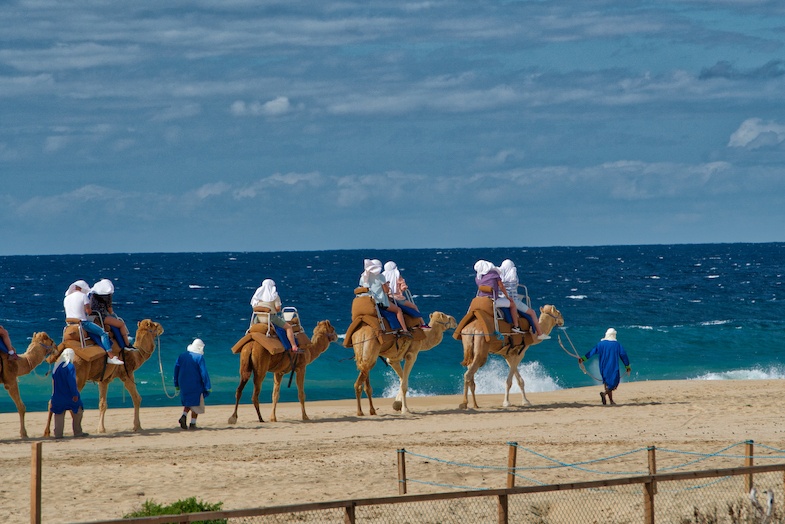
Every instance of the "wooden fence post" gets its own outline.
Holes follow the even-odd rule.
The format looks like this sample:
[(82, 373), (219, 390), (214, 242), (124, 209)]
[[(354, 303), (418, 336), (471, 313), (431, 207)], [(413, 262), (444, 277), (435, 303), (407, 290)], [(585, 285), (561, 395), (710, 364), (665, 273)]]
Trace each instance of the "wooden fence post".
[(517, 459), (517, 442), (509, 442), (508, 461), (507, 468), (508, 466), (507, 479), (507, 488), (513, 488), (515, 485), (515, 471)]
[[(753, 440), (749, 440), (745, 442), (745, 459), (744, 466), (753, 466)], [(754, 474), (750, 473), (745, 476), (745, 494), (749, 494), (753, 486), (753, 475)]]
[(344, 507), (344, 524), (355, 524), (356, 520), (355, 509), (355, 504), (353, 503)]
[(31, 470), (31, 511), (30, 516), (31, 520), (31, 524), (41, 524), (41, 497), (42, 489), (41, 485), (42, 467), (42, 442), (37, 442), (32, 444), (32, 451), (31, 455), (32, 459)]
[(398, 479), (399, 495), (403, 495), (407, 493), (406, 477), (405, 460), (405, 449), (400, 449), (397, 451), (398, 459)]
[[(656, 447), (654, 446), (648, 446), (648, 469), (650, 475), (656, 475), (657, 471), (656, 464), (656, 457), (655, 453)], [(657, 484), (655, 479), (652, 483), (653, 489), (653, 493), (656, 494), (657, 492)]]
[(498, 524), (508, 524), (508, 495), (504, 494), (498, 495)]
[(652, 481), (644, 483), (644, 520), (644, 524), (655, 524), (654, 499), (655, 492), (654, 489), (654, 482)]

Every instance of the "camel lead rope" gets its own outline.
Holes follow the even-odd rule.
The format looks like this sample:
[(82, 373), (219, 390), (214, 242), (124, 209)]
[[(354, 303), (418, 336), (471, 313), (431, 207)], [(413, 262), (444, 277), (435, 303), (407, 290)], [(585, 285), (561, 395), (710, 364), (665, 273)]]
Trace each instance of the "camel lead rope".
[(162, 363), (161, 347), (160, 336), (156, 337), (156, 341), (158, 352), (159, 369), (162, 381), (163, 390), (167, 398), (172, 399), (176, 398), (177, 394), (169, 395), (168, 391), (166, 386), (164, 373)]
[(579, 366), (583, 373), (589, 376), (594, 380), (602, 384), (602, 380), (589, 373), (581, 360), (581, 358), (576, 349), (565, 329), (561, 326), (562, 331), (564, 331), (565, 336), (570, 344), (574, 352), (570, 352), (564, 345), (561, 340), (560, 335), (557, 335), (557, 339), (562, 349), (569, 355), (579, 360)]

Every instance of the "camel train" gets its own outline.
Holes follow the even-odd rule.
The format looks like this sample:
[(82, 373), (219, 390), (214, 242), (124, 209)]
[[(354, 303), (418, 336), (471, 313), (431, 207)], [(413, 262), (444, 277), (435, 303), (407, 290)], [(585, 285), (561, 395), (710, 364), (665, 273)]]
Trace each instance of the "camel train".
[[(471, 301), (468, 311), (460, 322), (446, 313), (435, 311), (429, 315), (428, 324), (424, 325), (416, 310), (403, 316), (404, 325), (396, 324), (394, 316), (380, 308), (369, 288), (361, 286), (356, 289), (352, 305), (352, 321), (346, 332), (343, 345), (353, 349), (358, 375), (354, 385), (358, 416), (364, 416), (361, 401), (363, 391), (368, 399), (368, 413), (376, 416), (370, 374), (379, 357), (391, 366), (399, 378), (399, 388), (392, 405), (394, 412), (410, 413), (407, 403), (409, 376), (420, 353), (439, 346), (447, 330), (454, 330), (453, 337), (463, 345), (464, 387), (460, 410), (469, 408), (468, 393), (472, 394), (472, 407), (477, 408), (474, 377), (492, 354), (499, 355), (507, 362), (509, 370), (506, 382), (503, 407), (510, 406), (510, 391), (514, 378), (522, 392), (522, 405), (530, 405), (525, 393), (524, 382), (518, 370), (528, 348), (541, 342), (553, 329), (565, 325), (562, 315), (554, 305), (541, 306), (537, 326), (542, 332), (538, 337), (531, 322), (521, 315), (514, 326), (502, 313), (494, 297), (478, 296)], [(65, 348), (74, 349), (77, 386), (80, 392), (87, 382), (96, 382), (99, 388), (99, 410), (98, 433), (104, 433), (108, 386), (111, 381), (120, 379), (131, 396), (134, 407), (133, 432), (141, 431), (140, 412), (141, 397), (135, 385), (134, 372), (151, 357), (164, 331), (159, 323), (146, 319), (138, 322), (134, 346), (130, 351), (111, 337), (114, 353), (122, 360), (122, 364), (109, 364), (112, 354), (91, 342), (77, 323), (70, 323), (63, 332), (63, 340), (59, 345), (45, 333), (34, 333), (26, 352), (13, 359), (0, 352), (0, 379), (14, 402), (20, 417), (20, 436), (26, 439), (25, 408), (20, 396), (17, 378), (29, 373), (43, 361), (54, 363)], [(310, 338), (305, 334), (296, 308), (283, 308), (282, 316), (292, 328), (297, 351), (289, 350), (274, 329), (270, 308), (254, 307), (249, 328), (232, 348), (232, 354), (239, 354), (239, 384), (236, 390), (234, 410), (228, 420), (229, 425), (237, 422), (239, 405), (245, 385), (253, 378), (253, 403), (259, 422), (264, 422), (260, 409), (259, 398), (263, 381), (268, 372), (274, 374), (270, 421), (277, 422), (276, 410), (282, 381), (289, 375), (289, 386), (295, 376), (302, 420), (309, 420), (305, 407), (305, 385), (306, 368), (328, 349), (339, 337), (329, 320), (318, 321)], [(50, 436), (51, 412), (43, 436)]]

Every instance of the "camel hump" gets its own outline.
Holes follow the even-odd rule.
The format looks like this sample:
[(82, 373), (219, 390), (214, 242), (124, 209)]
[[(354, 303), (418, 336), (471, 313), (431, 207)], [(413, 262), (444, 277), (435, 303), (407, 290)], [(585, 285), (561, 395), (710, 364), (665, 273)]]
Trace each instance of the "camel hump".
[(352, 304), (352, 320), (362, 316), (377, 316), (377, 307), (373, 297), (366, 295), (363, 295), (354, 297)]

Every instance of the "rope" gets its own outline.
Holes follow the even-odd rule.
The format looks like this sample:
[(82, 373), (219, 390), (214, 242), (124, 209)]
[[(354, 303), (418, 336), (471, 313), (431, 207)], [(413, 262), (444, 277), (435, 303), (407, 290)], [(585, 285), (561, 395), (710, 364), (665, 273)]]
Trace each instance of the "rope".
[(564, 333), (574, 352), (570, 352), (564, 345), (561, 340), (560, 335), (557, 335), (557, 339), (562, 349), (569, 355), (579, 360), (578, 364), (583, 373), (589, 376), (598, 383), (602, 383), (602, 380), (596, 377), (587, 370), (584, 365), (578, 352), (568, 335), (565, 327), (559, 327)]
[(526, 448), (516, 445), (517, 448), (530, 453), (538, 457), (559, 464), (556, 466), (522, 467), (516, 467), (517, 470), (557, 469), (555, 468), (567, 467), (591, 473), (600, 474), (611, 474), (615, 475), (636, 474), (647, 474), (649, 471), (633, 471), (625, 472), (613, 471), (607, 472), (580, 467), (580, 466), (609, 460), (640, 452), (648, 448), (640, 448), (608, 457), (597, 459), (573, 463), (566, 463)]
[(158, 355), (159, 369), (162, 381), (162, 387), (165, 394), (167, 398), (172, 399), (176, 398), (177, 394), (176, 391), (173, 395), (169, 395), (167, 389), (166, 384), (162, 362), (161, 348), (160, 337), (156, 337), (156, 342), (158, 351)]

